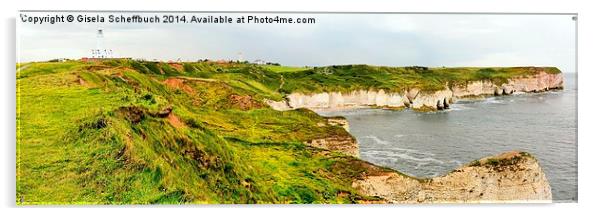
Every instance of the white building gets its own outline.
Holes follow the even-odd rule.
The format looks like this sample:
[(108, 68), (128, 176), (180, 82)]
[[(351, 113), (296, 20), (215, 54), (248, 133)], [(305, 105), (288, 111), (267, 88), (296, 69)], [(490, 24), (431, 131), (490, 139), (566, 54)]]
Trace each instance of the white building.
[(92, 49), (92, 58), (113, 58), (113, 50), (104, 48), (104, 34), (103, 29), (100, 29), (100, 27), (97, 31), (97, 40), (96, 49)]

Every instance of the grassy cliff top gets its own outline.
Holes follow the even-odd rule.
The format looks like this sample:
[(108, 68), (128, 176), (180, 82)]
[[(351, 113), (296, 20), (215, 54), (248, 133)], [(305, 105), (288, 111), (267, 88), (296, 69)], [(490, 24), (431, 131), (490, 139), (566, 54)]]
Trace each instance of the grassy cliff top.
[[(542, 72), (555, 74), (562, 72), (554, 67), (455, 67), (451, 68), (443, 67), (432, 68), (416, 66), (406, 67), (392, 67), (361, 65), (344, 65), (320, 67), (296, 67), (269, 65), (261, 65), (241, 63), (224, 63), (210, 62), (170, 63), (123, 60), (121, 61), (106, 61), (102, 63), (103, 66), (128, 67), (144, 74), (152, 74), (162, 76), (182, 76), (215, 79), (225, 82), (229, 85), (255, 92), (265, 98), (279, 100), (283, 94), (289, 94), (294, 92), (307, 93), (314, 93), (330, 91), (349, 92), (355, 90), (365, 90), (369, 89), (376, 90), (382, 89), (386, 91), (401, 91), (411, 88), (418, 88), (425, 91), (445, 89), (446, 85), (463, 84), (469, 81), (482, 80), (489, 80), (495, 83), (506, 83), (509, 78), (531, 76)], [(73, 62), (61, 64), (78, 64)]]
[(17, 64), (17, 202), (27, 204), (158, 203), (351, 203), (375, 199), (357, 193), (351, 186), (352, 177), (360, 176), (369, 166), (355, 158), (306, 146), (304, 141), (336, 135), (349, 135), (343, 128), (328, 125), (326, 119), (311, 111), (303, 109), (283, 112), (272, 110), (263, 103), (264, 99), (281, 100), (286, 93), (297, 91), (308, 92), (362, 88), (374, 88), (394, 90), (403, 86), (438, 86), (441, 82), (529, 75), (541, 70), (551, 73), (559, 73), (556, 68), (391, 68), (360, 65), (311, 68), (284, 68), (232, 63), (169, 63), (123, 60), (110, 60), (99, 62), (84, 62), (76, 61)]
[(552, 67), (492, 67), (482, 68), (476, 67), (434, 68), (420, 67), (416, 66), (410, 67), (387, 67), (363, 65), (345, 65), (341, 66), (316, 67), (311, 69), (282, 73), (288, 82), (283, 87), (284, 92), (305, 92), (341, 91), (343, 92), (362, 89), (383, 89), (387, 91), (402, 91), (409, 88), (418, 88), (422, 90), (440, 90), (451, 84), (462, 84), (469, 81), (482, 80), (489, 80), (495, 83), (505, 83), (509, 79), (514, 77), (531, 76), (542, 72), (549, 73), (560, 73), (559, 69)]
[[(328, 125), (326, 119), (309, 110), (279, 112), (266, 107), (262, 102), (262, 98), (280, 96), (262, 81), (263, 75), (237, 72), (236, 68), (222, 67), (200, 64), (175, 64), (140, 62), (103, 62), (87, 63), (75, 62), (33, 63), (17, 66), (17, 182), (16, 200), (18, 204), (104, 204), (161, 203), (350, 203), (373, 200), (356, 192), (351, 186), (352, 179), (338, 173), (361, 172), (364, 168), (345, 165), (358, 159), (335, 152), (308, 147), (303, 142), (335, 135), (349, 135), (343, 128)], [(229, 73), (220, 74), (217, 70), (234, 70)]]

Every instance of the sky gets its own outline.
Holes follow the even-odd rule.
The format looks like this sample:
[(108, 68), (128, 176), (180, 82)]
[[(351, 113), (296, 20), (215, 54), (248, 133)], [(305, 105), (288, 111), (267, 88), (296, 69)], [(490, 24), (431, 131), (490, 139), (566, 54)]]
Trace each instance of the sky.
[[(277, 15), (295, 18), (311, 17), (316, 19), (316, 24), (164, 24), (65, 23), (43, 24), (24, 23), (17, 16), (17, 57), (20, 62), (40, 61), (58, 58), (78, 59), (84, 57), (91, 57), (91, 50), (97, 47), (96, 28), (104, 29), (103, 48), (113, 50), (115, 57), (128, 57), (145, 59), (195, 61), (199, 59), (225, 59), (254, 61), (258, 59), (293, 66), (317, 66), (347, 64), (363, 64), (389, 66), (409, 66), (416, 65), (432, 67), (477, 66), (554, 66), (565, 72), (575, 72), (575, 22), (570, 15), (510, 15), (424, 14), (267, 14), (273, 16)], [(194, 14), (185, 14), (188, 18), (194, 15), (201, 17), (210, 15), (236, 17), (255, 14)], [(31, 16), (53, 15), (57, 13), (38, 12), (34, 13), (21, 13)], [(99, 13), (106, 17), (111, 14), (128, 16), (132, 13)], [(59, 13), (77, 15), (83, 13)], [(91, 17), (97, 13), (85, 13)], [(256, 14), (262, 18), (265, 14)], [(140, 14), (147, 16), (155, 14)]]

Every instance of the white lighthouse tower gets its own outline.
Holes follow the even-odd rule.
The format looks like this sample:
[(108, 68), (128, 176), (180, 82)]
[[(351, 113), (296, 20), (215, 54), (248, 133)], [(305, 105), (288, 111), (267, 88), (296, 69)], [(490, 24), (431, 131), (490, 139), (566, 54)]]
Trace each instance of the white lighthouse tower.
[(93, 49), (92, 52), (92, 58), (112, 58), (112, 50), (104, 48), (104, 33), (103, 29), (99, 28), (100, 29), (97, 29), (96, 39), (97, 37), (96, 49)]

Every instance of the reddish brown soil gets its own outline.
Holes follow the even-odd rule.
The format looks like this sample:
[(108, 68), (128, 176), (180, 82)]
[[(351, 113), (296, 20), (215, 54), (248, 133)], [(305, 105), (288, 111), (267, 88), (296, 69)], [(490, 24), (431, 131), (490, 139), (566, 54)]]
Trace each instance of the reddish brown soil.
[(249, 110), (255, 108), (261, 108), (262, 104), (253, 100), (251, 96), (247, 95), (242, 96), (240, 95), (233, 94), (228, 97), (228, 98), (233, 107), (236, 108), (243, 110)]
[(184, 125), (177, 116), (172, 113), (170, 113), (167, 117), (168, 122), (174, 127), (177, 128), (182, 128)]
[(168, 63), (171, 67), (179, 71), (183, 71), (184, 69), (183, 65), (180, 63)]
[(169, 78), (162, 82), (170, 88), (174, 89), (178, 89), (182, 90), (188, 94), (192, 95), (196, 93), (193, 88), (186, 84), (186, 80), (179, 78)]

